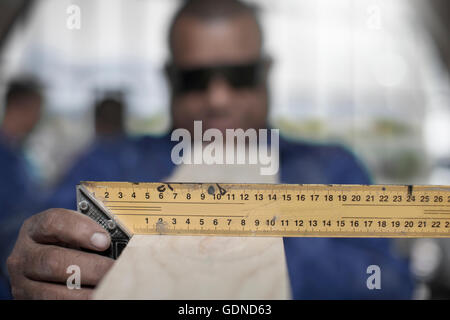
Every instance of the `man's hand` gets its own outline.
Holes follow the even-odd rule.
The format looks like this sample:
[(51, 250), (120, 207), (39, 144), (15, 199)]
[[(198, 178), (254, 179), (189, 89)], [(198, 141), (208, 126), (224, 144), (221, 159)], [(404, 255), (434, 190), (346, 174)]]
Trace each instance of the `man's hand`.
[[(62, 209), (51, 209), (26, 219), (23, 225), (13, 251), (7, 261), (8, 268), (11, 280), (12, 293), (15, 299), (89, 299), (92, 293), (92, 289), (99, 281), (113, 264), (114, 260), (95, 254), (84, 252), (78, 249), (83, 248), (98, 251), (105, 251), (110, 245), (110, 236), (103, 228), (90, 218), (74, 211)], [(81, 289), (69, 289), (66, 284), (68, 278), (71, 274), (65, 273), (70, 265), (76, 265), (80, 267), (81, 275)]]

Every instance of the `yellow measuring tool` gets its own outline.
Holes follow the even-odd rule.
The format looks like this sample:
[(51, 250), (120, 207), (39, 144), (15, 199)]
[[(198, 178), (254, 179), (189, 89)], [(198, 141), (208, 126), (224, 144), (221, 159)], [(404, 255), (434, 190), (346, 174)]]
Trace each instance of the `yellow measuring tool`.
[(117, 257), (133, 234), (211, 235), (230, 236), (326, 237), (450, 237), (450, 186), (352, 185), (238, 184), (196, 183), (136, 183), (114, 182), (82, 182), (77, 188), (78, 210), (92, 218), (109, 230), (113, 241), (110, 256)]

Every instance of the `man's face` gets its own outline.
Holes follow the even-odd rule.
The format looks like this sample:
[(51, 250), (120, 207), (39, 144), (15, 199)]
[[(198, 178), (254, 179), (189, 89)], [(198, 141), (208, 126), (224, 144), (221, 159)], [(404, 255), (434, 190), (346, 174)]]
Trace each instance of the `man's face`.
[(14, 127), (14, 131), (16, 136), (16, 139), (20, 141), (25, 139), (33, 130), (36, 126), (39, 121), (41, 116), (42, 100), (40, 96), (32, 94), (17, 98), (10, 102), (11, 106), (9, 110), (5, 116), (5, 121), (11, 122), (9, 125)]
[[(214, 67), (222, 67), (231, 75), (230, 66), (247, 66), (261, 61), (261, 42), (258, 28), (254, 20), (247, 16), (241, 15), (233, 18), (204, 21), (192, 17), (182, 17), (175, 26), (172, 39), (173, 59), (172, 63), (177, 69), (186, 70), (215, 70)], [(267, 66), (263, 66), (259, 83), (252, 85), (235, 85), (220, 72), (214, 73), (209, 79), (205, 88), (194, 88), (180, 92), (174, 91), (172, 103), (172, 117), (174, 128), (186, 128), (193, 133), (193, 121), (198, 120), (203, 120), (203, 129), (216, 128), (225, 133), (225, 129), (241, 128), (245, 130), (249, 128), (265, 128), (268, 109), (266, 81), (266, 70)], [(238, 73), (237, 80), (243, 81), (246, 76), (239, 67), (234, 69), (234, 74)]]

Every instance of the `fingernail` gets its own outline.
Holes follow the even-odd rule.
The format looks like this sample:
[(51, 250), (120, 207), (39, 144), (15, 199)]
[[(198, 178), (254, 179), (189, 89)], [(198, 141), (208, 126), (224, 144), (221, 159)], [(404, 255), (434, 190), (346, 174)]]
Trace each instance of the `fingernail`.
[(92, 245), (93, 245), (99, 249), (100, 249), (104, 250), (108, 248), (109, 244), (109, 239), (104, 233), (100, 233), (98, 232), (93, 234), (90, 240)]

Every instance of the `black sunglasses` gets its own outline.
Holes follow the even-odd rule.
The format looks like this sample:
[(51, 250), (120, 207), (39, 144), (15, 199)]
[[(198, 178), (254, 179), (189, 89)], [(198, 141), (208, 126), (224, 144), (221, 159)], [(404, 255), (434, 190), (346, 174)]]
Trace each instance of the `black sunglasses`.
[(235, 65), (227, 65), (213, 66), (194, 68), (180, 68), (174, 65), (169, 65), (166, 67), (171, 84), (173, 89), (176, 94), (183, 94), (191, 92), (206, 91), (213, 78), (219, 76), (226, 80), (229, 85), (236, 89), (241, 89), (254, 88), (260, 85), (263, 81), (264, 69), (264, 61), (258, 61), (250, 63)]

